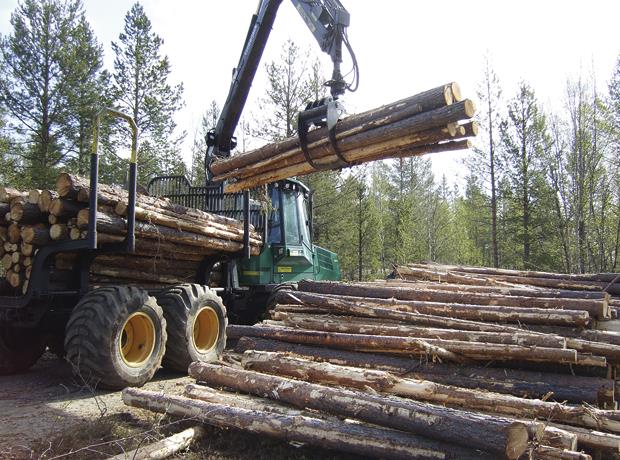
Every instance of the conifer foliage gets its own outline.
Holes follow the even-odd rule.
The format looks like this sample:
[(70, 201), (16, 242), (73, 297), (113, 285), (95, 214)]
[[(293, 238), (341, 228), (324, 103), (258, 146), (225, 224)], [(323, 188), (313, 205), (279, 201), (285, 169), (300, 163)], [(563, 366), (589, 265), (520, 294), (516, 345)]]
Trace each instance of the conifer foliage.
[(140, 3), (135, 3), (125, 16), (123, 29), (117, 42), (112, 42), (112, 49), (115, 57), (112, 78), (113, 91), (112, 95), (119, 109), (131, 115), (137, 124), (139, 136), (140, 181), (144, 183), (152, 176), (160, 174), (173, 174), (184, 173), (185, 169), (180, 153), (180, 143), (185, 134), (175, 134), (176, 124), (173, 116), (183, 105), (183, 84), (172, 85), (169, 81), (171, 66), (167, 56), (162, 56), (160, 49), (164, 40), (152, 30), (152, 24)]

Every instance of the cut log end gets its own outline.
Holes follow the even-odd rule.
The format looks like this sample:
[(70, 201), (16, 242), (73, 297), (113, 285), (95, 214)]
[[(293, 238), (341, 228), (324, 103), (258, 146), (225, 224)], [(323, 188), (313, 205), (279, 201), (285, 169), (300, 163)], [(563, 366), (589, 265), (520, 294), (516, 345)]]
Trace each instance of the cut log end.
[(452, 82), (449, 86), (451, 91), (452, 97), (454, 102), (460, 102), (462, 99), (462, 95), (460, 87), (457, 82)]

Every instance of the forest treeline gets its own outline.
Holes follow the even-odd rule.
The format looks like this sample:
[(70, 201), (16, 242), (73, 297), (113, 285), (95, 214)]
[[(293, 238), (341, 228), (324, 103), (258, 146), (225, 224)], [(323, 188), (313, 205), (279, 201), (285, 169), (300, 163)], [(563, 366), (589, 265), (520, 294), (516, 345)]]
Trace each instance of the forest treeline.
[[(478, 89), (478, 121), (482, 129), (463, 166), (465, 181), (459, 188), (450, 177), (434, 177), (428, 157), (391, 160), (338, 172), (318, 173), (302, 179), (314, 190), (314, 233), (316, 243), (339, 254), (345, 279), (370, 279), (387, 275), (393, 264), (424, 260), (514, 268), (570, 272), (619, 271), (620, 260), (620, 59), (610, 75), (589, 75), (566, 79), (563, 102), (547, 108), (526, 80), (514, 88), (505, 88), (488, 58), (481, 67)], [(175, 125), (174, 116), (183, 106), (183, 85), (170, 81), (171, 62), (160, 50), (163, 40), (156, 32), (139, 2), (130, 8), (110, 49), (114, 58), (112, 68), (104, 69), (104, 49), (88, 23), (81, 0), (21, 0), (11, 17), (11, 32), (0, 37), (0, 183), (27, 188), (48, 188), (59, 171), (70, 170), (86, 175), (92, 139), (92, 120), (99, 109), (110, 105), (133, 116), (139, 128), (139, 181), (145, 185), (153, 175), (186, 174), (196, 185), (204, 182), (205, 135), (216, 123), (220, 110), (214, 96), (191, 140), (192, 162), (185, 164), (180, 150), (187, 133)], [(254, 110), (248, 109), (237, 131), (238, 151), (296, 134), (296, 115), (308, 102), (325, 96), (324, 73), (316, 57), (290, 40), (283, 44), (281, 57), (264, 65), (268, 83)], [(128, 146), (129, 134), (123, 125), (109, 122), (102, 127), (102, 173), (104, 182), (120, 184), (125, 182), (126, 161), (117, 154)]]

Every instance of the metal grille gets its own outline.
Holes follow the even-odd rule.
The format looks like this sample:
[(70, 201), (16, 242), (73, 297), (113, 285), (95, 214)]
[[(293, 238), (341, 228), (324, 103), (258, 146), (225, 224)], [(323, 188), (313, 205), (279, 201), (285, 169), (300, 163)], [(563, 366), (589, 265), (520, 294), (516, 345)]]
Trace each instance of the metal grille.
[[(165, 197), (174, 203), (187, 207), (194, 208), (242, 221), (244, 220), (243, 205), (243, 192), (231, 193), (223, 193), (223, 185), (215, 186), (193, 186), (185, 176), (160, 176), (151, 180), (148, 185), (148, 191), (151, 196)], [(264, 224), (264, 215), (258, 202), (251, 200), (250, 205), (250, 222), (258, 232), (262, 232)]]

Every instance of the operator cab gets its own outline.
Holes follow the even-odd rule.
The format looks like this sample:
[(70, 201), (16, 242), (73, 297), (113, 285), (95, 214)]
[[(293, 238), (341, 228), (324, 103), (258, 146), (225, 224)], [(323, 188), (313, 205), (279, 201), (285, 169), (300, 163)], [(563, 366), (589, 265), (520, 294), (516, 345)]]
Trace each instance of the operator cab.
[(293, 179), (287, 179), (268, 185), (269, 204), (270, 208), (267, 219), (266, 240), (260, 255), (252, 258), (238, 261), (239, 285), (245, 286), (268, 285), (298, 281), (302, 279), (339, 279), (340, 275), (338, 260), (336, 254), (312, 244), (312, 210), (311, 191), (302, 183)]
[(310, 214), (311, 210), (310, 191), (304, 184), (294, 180), (287, 180), (274, 183), (270, 188), (271, 212), (268, 221), (268, 244), (278, 246), (300, 246), (304, 245), (311, 246), (310, 227), (311, 229)]

